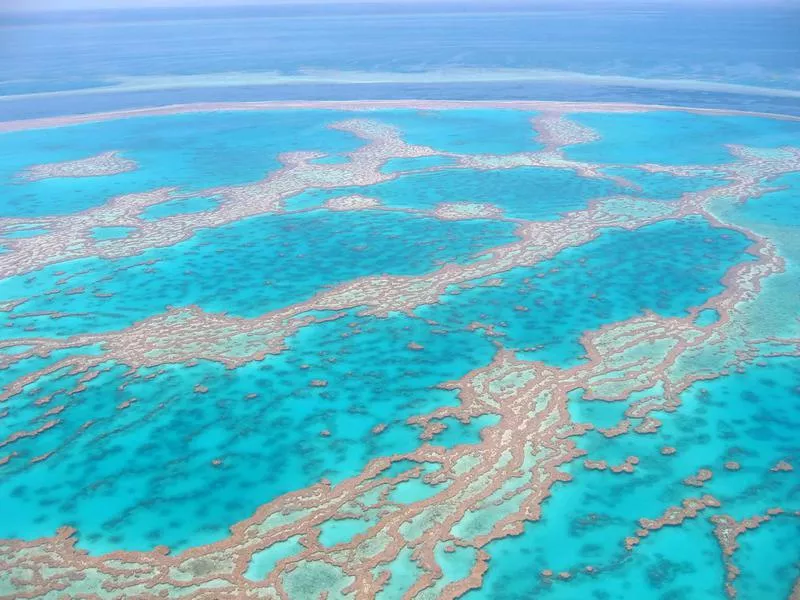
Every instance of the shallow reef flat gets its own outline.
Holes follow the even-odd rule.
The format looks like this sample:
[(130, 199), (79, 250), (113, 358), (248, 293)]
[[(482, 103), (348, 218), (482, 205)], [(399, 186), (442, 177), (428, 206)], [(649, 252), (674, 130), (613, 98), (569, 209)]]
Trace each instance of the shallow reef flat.
[(629, 105), (429, 102), (190, 106), (0, 124), (0, 589), (0, 598), (76, 597), (481, 599), (574, 598), (794, 598), (800, 591), (800, 512), (797, 471), (800, 460), (800, 119)]

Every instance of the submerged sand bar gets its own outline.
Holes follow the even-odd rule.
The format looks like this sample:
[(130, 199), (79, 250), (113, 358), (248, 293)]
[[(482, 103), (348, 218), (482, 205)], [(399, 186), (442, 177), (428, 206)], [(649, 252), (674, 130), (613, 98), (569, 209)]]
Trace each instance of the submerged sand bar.
[(696, 114), (723, 116), (750, 116), (800, 122), (800, 116), (724, 109), (696, 108), (653, 104), (534, 101), (472, 101), (450, 100), (364, 100), (360, 101), (274, 101), (252, 102), (226, 102), (179, 104), (77, 115), (0, 122), (0, 132), (20, 131), (99, 122), (127, 118), (222, 111), (253, 111), (299, 109), (315, 109), (353, 111), (383, 110), (390, 109), (444, 110), (476, 108), (566, 112), (571, 113), (628, 113), (670, 110)]

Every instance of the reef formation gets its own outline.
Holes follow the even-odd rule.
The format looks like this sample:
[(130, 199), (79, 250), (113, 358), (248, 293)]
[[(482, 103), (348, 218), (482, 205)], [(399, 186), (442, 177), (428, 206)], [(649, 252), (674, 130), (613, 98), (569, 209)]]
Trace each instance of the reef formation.
[[(0, 217), (2, 295), (0, 493), (22, 516), (0, 530), (0, 597), (383, 598), (531, 597), (563, 594), (680, 592), (693, 587), (709, 597), (795, 597), (798, 564), (762, 559), (746, 540), (795, 540), (783, 560), (797, 561), (796, 444), (791, 431), (800, 421), (800, 358), (798, 206), (800, 123), (763, 117), (682, 112), (653, 107), (531, 103), (498, 106), (434, 104), (350, 104), (271, 107), (291, 114), (317, 108), (322, 129), (347, 141), (339, 152), (321, 146), (281, 151), (261, 179), (188, 188), (162, 178), (158, 185), (101, 199), (96, 205), (56, 213)], [(155, 179), (133, 148), (28, 165), (9, 176), (8, 188), (52, 195), (48, 181), (112, 182), (121, 177)], [(669, 160), (638, 160), (641, 142), (625, 138), (636, 117), (680, 121)], [(93, 127), (89, 118), (6, 124), (4, 138)], [(669, 546), (668, 530), (708, 544), (709, 552), (689, 567)], [(749, 124), (736, 142), (694, 137), (693, 128), (715, 119), (718, 130), (741, 118)], [(517, 147), (481, 146), (483, 128), (524, 130)], [(692, 142), (727, 157), (682, 164), (682, 145)], [(170, 109), (97, 117), (100, 124), (169, 117)], [(174, 515), (215, 511), (207, 534)], [(630, 144), (631, 159), (605, 158), (605, 143)], [(172, 110), (203, 119), (209, 106)], [(453, 188), (459, 179), (486, 183)]]

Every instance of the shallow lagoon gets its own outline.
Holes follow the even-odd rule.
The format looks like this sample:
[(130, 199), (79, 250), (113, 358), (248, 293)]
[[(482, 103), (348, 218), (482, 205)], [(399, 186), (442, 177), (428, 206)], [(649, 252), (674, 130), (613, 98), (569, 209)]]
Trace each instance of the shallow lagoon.
[[(573, 480), (555, 480), (537, 519), (527, 518), (520, 531), (481, 541), (473, 531), (491, 531), (495, 519), (514, 513), (518, 472), (503, 473), (489, 513), (437, 529), (437, 516), (422, 512), (397, 530), (405, 546), (396, 557), (368, 568), (393, 574), (379, 597), (400, 598), (426, 570), (411, 548), (424, 539), (442, 573), (419, 598), (434, 597), (468, 579), (484, 551), (490, 556), (481, 588), (465, 593), (467, 598), (679, 596), (698, 590), (707, 598), (724, 598), (725, 563), (709, 516), (726, 514), (739, 521), (781, 506), (786, 512), (740, 537), (736, 558), (742, 597), (781, 598), (792, 588), (795, 474), (773, 466), (798, 461), (798, 359), (793, 355), (792, 282), (796, 282), (797, 176), (783, 175), (763, 184), (785, 187), (738, 204), (721, 192), (714, 217), (669, 215), (684, 194), (729, 185), (731, 174), (714, 169), (734, 160), (725, 143), (771, 148), (796, 141), (797, 124), (762, 119), (657, 113), (566, 115), (601, 134), (601, 141), (562, 145), (568, 159), (603, 164), (602, 174), (628, 178), (639, 190), (611, 178), (581, 176), (573, 168), (527, 167), (474, 171), (434, 157), (387, 157), (374, 184), (309, 189), (287, 197), (282, 210), (192, 231), (188, 239), (113, 259), (97, 255), (52, 264), (0, 280), (3, 402), (0, 497), (16, 518), (0, 520), (0, 538), (32, 541), (74, 526), (76, 546), (98, 559), (115, 550), (149, 551), (166, 544), (177, 561), (183, 551), (238, 538), (229, 530), (269, 504), (290, 507), (292, 494), (327, 486), (346, 500), (336, 517), (310, 520), (305, 530), (246, 553), (244, 580), (263, 581), (293, 557), (305, 556), (279, 578), (294, 597), (323, 585), (343, 596), (350, 579), (338, 566), (308, 554), (316, 539), (334, 564), (354, 565), (382, 544), (378, 529), (402, 512), (458, 502), (464, 486), (503, 469), (497, 434), (532, 426), (506, 404), (536, 405), (553, 390), (531, 392), (526, 378), (564, 380), (568, 420), (594, 425), (573, 438), (589, 459), (619, 465), (636, 456), (633, 472), (588, 469), (576, 455), (557, 466)], [(230, 200), (206, 190), (257, 181), (279, 169), (278, 154), (298, 150), (322, 153), (313, 168), (350, 169), (346, 156), (367, 142), (328, 126), (343, 119), (371, 119), (397, 127), (403, 140), (455, 155), (533, 153), (543, 148), (528, 111), (402, 111), (360, 113), (328, 111), (178, 115), (3, 135), (2, 215), (25, 221), (3, 223), (9, 253), (29, 234), (44, 241), (61, 219), (98, 215), (113, 195), (165, 187), (176, 188), (167, 201), (147, 207), (126, 226), (99, 218), (90, 231), (101, 244), (127, 244), (143, 222), (211, 213)], [(625, 412), (645, 396), (667, 397), (663, 384), (627, 392), (622, 399), (589, 399), (573, 381), (598, 358), (587, 355), (586, 335), (643, 318), (659, 319), (651, 339), (636, 350), (641, 361), (678, 327), (692, 327), (687, 343), (711, 333), (702, 361), (715, 375), (682, 388), (676, 406), (652, 411), (660, 425), (637, 432), (645, 419)], [(220, 357), (144, 364), (150, 339), (132, 335), (135, 324), (190, 305), (219, 320), (219, 326), (173, 341), (187, 353), (213, 335)], [(354, 280), (405, 300), (384, 313), (375, 297), (348, 295), (345, 310), (320, 310), (269, 323), (285, 346), (263, 356), (237, 353), (244, 327), (315, 297), (323, 299)], [(731, 311), (715, 304), (735, 271), (761, 260), (751, 249), (759, 233), (772, 240), (785, 263), (771, 278), (769, 315), (756, 329), (744, 310), (760, 311), (756, 292)], [(65, 177), (25, 183), (18, 174), (33, 165), (77, 160), (115, 149), (139, 165), (135, 171), (99, 177)], [(651, 221), (580, 222), (571, 230), (548, 229), (591, 209), (591, 200), (630, 195), (657, 206)], [(652, 533), (630, 551), (624, 539), (683, 499), (712, 494), (722, 505)], [(431, 215), (439, 203), (491, 203), (503, 211), (477, 219), (447, 220)], [(466, 388), (469, 375), (496, 365), (504, 351), (526, 366), (522, 373)], [(324, 200), (352, 194), (379, 198), (383, 206), (339, 211), (320, 208)], [(476, 389), (487, 404), (470, 416), (458, 412), (470, 399), (458, 389)], [(694, 166), (690, 176), (646, 170), (643, 163)], [(353, 492), (364, 469), (375, 469), (376, 492)], [(714, 472), (700, 487), (682, 482), (702, 468)], [(642, 376), (620, 368), (602, 377), (623, 382)], [(525, 469), (545, 459), (538, 450), (525, 448)], [(633, 422), (619, 435), (604, 435), (628, 417)], [(527, 246), (539, 248), (536, 259), (518, 257)], [(599, 344), (597, 352), (613, 361), (617, 353)], [(263, 525), (264, 539), (280, 528)]]

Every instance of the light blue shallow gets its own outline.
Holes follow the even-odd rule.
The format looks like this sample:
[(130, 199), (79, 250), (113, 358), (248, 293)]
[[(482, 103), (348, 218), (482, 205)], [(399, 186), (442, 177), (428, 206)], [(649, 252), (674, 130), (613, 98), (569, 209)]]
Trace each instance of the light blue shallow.
[(598, 329), (602, 324), (628, 319), (649, 310), (664, 316), (684, 316), (688, 308), (702, 305), (706, 300), (722, 291), (721, 279), (730, 266), (751, 259), (744, 251), (750, 243), (744, 235), (730, 230), (716, 229), (699, 219), (687, 219), (680, 221), (665, 221), (635, 231), (609, 230), (593, 241), (581, 246), (564, 250), (551, 260), (542, 262), (534, 267), (518, 267), (490, 279), (501, 279), (501, 285), (481, 286), (486, 280), (471, 282), (478, 285), (466, 290), (455, 288), (440, 298), (438, 303), (418, 308), (416, 314), (451, 327), (466, 328), (473, 323), (492, 323), (504, 347), (518, 350), (524, 358), (540, 360), (561, 366), (571, 366), (581, 361), (585, 352), (579, 341), (584, 331)]
[[(0, 280), (0, 298), (29, 298), (11, 311), (0, 313), (0, 323), (13, 325), (15, 331), (32, 327), (19, 336), (44, 335), (66, 336), (80, 331), (121, 329), (137, 320), (163, 312), (169, 306), (197, 305), (210, 312), (226, 312), (233, 315), (250, 317), (308, 299), (323, 288), (364, 276), (386, 274), (418, 275), (433, 269), (438, 263), (467, 262), (479, 251), (514, 240), (512, 224), (482, 221), (448, 222), (396, 213), (351, 213), (321, 211), (288, 216), (260, 216), (217, 228), (203, 230), (186, 242), (117, 260), (91, 258), (56, 264), (33, 273)], [(38, 313), (55, 310), (69, 315), (56, 320)], [(75, 275), (60, 285), (56, 284), (64, 278), (54, 273), (67, 270)], [(48, 294), (56, 288), (59, 294)]]
[[(11, 133), (0, 136), (0, 185), (4, 186), (0, 202), (0, 216), (17, 216), (22, 217), (69, 214), (98, 206), (113, 196), (169, 187), (192, 191), (260, 180), (268, 172), (279, 167), (278, 155), (284, 151), (324, 149), (334, 152), (351, 151), (363, 143), (350, 134), (328, 128), (329, 124), (353, 116), (335, 111), (298, 111), (287, 113), (266, 111), (259, 113), (220, 112), (126, 119), (51, 129)], [(16, 177), (32, 165), (82, 159), (115, 149), (123, 151), (123, 157), (137, 162), (139, 167), (131, 172), (102, 177), (58, 178), (20, 184)]]
[[(167, 545), (176, 551), (219, 540), (263, 503), (326, 478), (336, 483), (355, 475), (372, 459), (411, 451), (426, 443), (446, 448), (479, 442), (500, 418), (489, 414), (463, 422), (445, 417), (446, 428), (427, 443), (406, 419), (457, 403), (457, 392), (436, 387), (491, 362), (498, 341), (519, 357), (569, 369), (585, 360), (581, 334), (648, 311), (682, 318), (723, 290), (721, 280), (730, 267), (751, 260), (746, 236), (695, 217), (629, 230), (605, 229), (594, 240), (535, 265), (497, 273), (501, 285), (483, 286), (485, 279), (449, 288), (433, 303), (416, 308), (413, 315), (359, 316), (357, 306), (335, 320), (306, 327), (287, 339), (287, 352), (229, 369), (215, 362), (136, 369), (109, 361), (81, 393), (67, 394), (81, 376), (65, 368), (42, 377), (4, 403), (3, 432), (30, 430), (48, 421), (35, 401), (53, 392), (48, 407), (64, 405), (57, 428), (12, 442), (19, 456), (0, 467), (0, 495), (0, 538), (36, 539), (68, 524), (78, 529), (78, 546), (93, 553)], [(115, 260), (91, 258), (61, 263), (0, 281), (0, 302), (28, 299), (0, 314), (0, 340), (19, 338), (4, 354), (20, 354), (33, 339), (118, 330), (172, 307), (196, 305), (207, 311), (250, 318), (309, 299), (316, 293), (363, 276), (428, 274), (446, 263), (468, 264), (489, 248), (515, 241), (513, 223), (483, 220), (453, 222), (393, 211), (334, 212), (318, 208), (328, 198), (353, 192), (376, 197), (391, 208), (433, 209), (440, 202), (490, 202), (515, 219), (554, 220), (598, 197), (635, 193), (659, 203), (723, 183), (708, 173), (686, 178), (635, 169), (642, 162), (712, 165), (732, 160), (723, 144), (740, 143), (764, 148), (797, 143), (798, 124), (740, 117), (714, 117), (668, 112), (623, 115), (581, 114), (574, 118), (601, 131), (602, 141), (567, 148), (569, 158), (614, 163), (604, 173), (625, 177), (642, 188), (639, 193), (609, 180), (580, 178), (570, 170), (520, 168), (494, 171), (457, 169), (443, 157), (396, 159), (384, 166), (395, 178), (382, 184), (308, 191), (288, 200), (288, 209), (313, 209), (301, 214), (261, 216), (198, 232), (182, 243)], [(465, 598), (722, 598), (723, 566), (708, 516), (724, 512), (741, 519), (773, 507), (796, 505), (797, 475), (769, 471), (779, 459), (799, 460), (800, 368), (796, 357), (779, 357), (688, 388), (676, 413), (656, 413), (664, 425), (654, 434), (606, 438), (593, 430), (575, 442), (592, 457), (617, 464), (632, 454), (642, 459), (633, 474), (586, 471), (578, 461), (565, 467), (575, 481), (556, 484), (539, 521), (526, 523), (523, 534), (488, 543), (491, 560), (483, 587)], [(3, 236), (6, 242), (43, 233), (36, 216), (70, 214), (100, 205), (113, 195), (176, 186), (176, 198), (145, 210), (144, 220), (215, 210), (220, 198), (202, 190), (258, 180), (277, 168), (280, 151), (322, 151), (318, 164), (338, 164), (364, 141), (327, 127), (339, 119), (368, 116), (398, 127), (404, 139), (443, 152), (503, 154), (541, 149), (530, 125), (533, 112), (469, 110), (453, 111), (221, 113), (140, 119), (0, 136), (0, 214), (27, 220)], [(740, 538), (740, 598), (787, 598), (797, 557), (798, 524), (786, 516)], [(780, 188), (731, 209), (731, 214), (760, 231), (790, 238), (800, 223), (800, 177), (791, 174), (768, 184)], [(114, 176), (21, 183), (12, 177), (31, 164), (81, 158), (114, 149), (139, 162), (140, 170)], [(657, 517), (669, 506), (708, 491), (724, 503), (682, 526), (654, 532), (630, 555), (622, 541), (636, 531), (638, 517)], [(581, 389), (568, 395), (573, 420), (608, 428), (618, 423), (630, 402), (585, 401)], [(99, 343), (28, 358), (0, 371), (1, 386), (72, 356), (103, 354)], [(440, 543), (433, 552), (444, 569), (437, 589), (468, 574), (477, 554), (467, 547), (448, 552)], [(301, 550), (297, 538), (266, 548), (253, 559), (245, 577), (260, 582), (280, 560)], [(350, 519), (321, 525), (321, 543), (328, 549), (364, 533), (368, 520)], [(410, 552), (402, 552), (382, 599), (400, 598), (417, 576)], [(448, 487), (412, 480), (396, 487), (390, 499), (401, 504), (432, 498)], [(105, 244), (124, 243), (127, 228), (97, 227), (92, 234)], [(715, 474), (703, 489), (688, 488), (681, 480), (707, 467)], [(379, 476), (390, 477), (418, 466), (431, 473), (436, 465), (403, 460)], [(543, 569), (576, 573), (570, 581), (548, 583), (537, 575)], [(711, 327), (721, 315), (707, 308), (694, 317), (698, 327)], [(786, 250), (785, 282), (797, 272), (798, 254)], [(470, 327), (473, 322), (492, 324), (501, 338)], [(743, 465), (735, 474), (722, 468), (731, 459)], [(33, 465), (27, 461), (52, 450), (54, 455)], [(679, 449), (672, 457), (659, 452), (667, 444)], [(579, 572), (589, 564), (599, 575)]]

